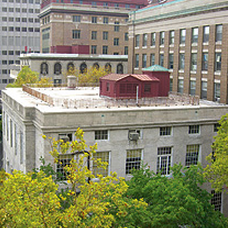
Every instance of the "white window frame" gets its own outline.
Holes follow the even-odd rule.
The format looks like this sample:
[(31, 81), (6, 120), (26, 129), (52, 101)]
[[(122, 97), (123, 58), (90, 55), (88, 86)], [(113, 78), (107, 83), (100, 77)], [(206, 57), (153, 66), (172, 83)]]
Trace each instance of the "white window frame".
[[(143, 159), (143, 150), (140, 148), (136, 148), (138, 149), (130, 149), (126, 151), (126, 157), (125, 170), (125, 174), (127, 175), (131, 175), (131, 170), (136, 167), (138, 168), (136, 169), (140, 169), (141, 167), (141, 163)], [(129, 158), (133, 158), (131, 159), (135, 158), (135, 159), (139, 157), (128, 157), (128, 153), (133, 152), (138, 152), (136, 151), (140, 152), (140, 160), (139, 160), (128, 161)], [(129, 166), (131, 164), (132, 164), (130, 168)], [(128, 166), (129, 168), (127, 168)]]
[[(197, 144), (192, 144), (190, 145), (186, 145), (186, 150), (185, 161), (185, 165), (186, 167), (190, 167), (192, 165), (196, 165), (200, 162), (201, 158), (200, 160), (201, 152), (201, 145)], [(195, 159), (194, 153), (198, 153), (197, 156), (197, 162), (194, 161)], [(191, 163), (189, 162), (191, 157), (193, 157), (193, 163), (191, 159)], [(196, 148), (196, 146), (198, 150), (197, 152), (195, 148)], [(193, 155), (190, 154), (192, 153)]]
[[(109, 131), (107, 130), (95, 130), (94, 133), (94, 137), (95, 141), (108, 141), (109, 139)], [(96, 138), (96, 134), (99, 134), (98, 133), (103, 135), (100, 137), (101, 136), (97, 137)], [(104, 137), (104, 135), (107, 135), (107, 137)], [(106, 132), (108, 133), (103, 133)]]
[[(161, 172), (162, 175), (169, 175), (171, 171), (170, 169), (172, 166), (173, 149), (173, 147), (171, 146), (166, 146), (164, 147), (158, 147), (157, 150), (157, 173)], [(164, 158), (166, 158), (165, 165), (165, 170), (166, 171), (162, 170), (162, 165), (164, 161), (161, 160)], [(169, 152), (170, 150), (170, 154)], [(160, 150), (162, 151), (159, 151)]]
[[(107, 169), (99, 168), (97, 166), (96, 167), (94, 162), (93, 160), (92, 169), (93, 175), (96, 176), (97, 174), (102, 174), (103, 176), (104, 177), (109, 175), (110, 173), (111, 155), (110, 157), (111, 153), (110, 151), (96, 151), (96, 152), (93, 156), (93, 158), (98, 159), (102, 157), (96, 156), (103, 153), (107, 153), (108, 154), (108, 158), (107, 160), (109, 161), (103, 160), (101, 159), (102, 162), (107, 162), (108, 164), (109, 165), (105, 168)], [(96, 169), (97, 167), (98, 171), (97, 173), (94, 173), (94, 169)], [(101, 169), (101, 173), (100, 173), (99, 169)]]
[[(160, 129), (160, 136), (164, 136), (162, 137), (167, 136), (172, 136), (172, 134), (173, 128), (170, 126), (166, 126), (164, 127), (160, 127), (159, 131)], [(166, 134), (169, 132), (171, 134)]]

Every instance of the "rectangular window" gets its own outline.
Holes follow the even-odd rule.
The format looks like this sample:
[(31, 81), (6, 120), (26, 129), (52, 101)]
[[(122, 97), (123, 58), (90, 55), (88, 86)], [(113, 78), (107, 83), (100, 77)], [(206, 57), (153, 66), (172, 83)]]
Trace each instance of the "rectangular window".
[(108, 33), (109, 32), (105, 31), (103, 33), (103, 40), (108, 40)]
[(97, 17), (92, 17), (92, 23), (97, 23)]
[(220, 99), (220, 83), (214, 83), (214, 101), (219, 101)]
[(207, 99), (207, 81), (202, 81), (201, 84), (201, 99)]
[(190, 80), (190, 89), (189, 93), (194, 96), (196, 91), (196, 81), (194, 80)]
[(214, 132), (218, 132), (219, 128), (221, 125), (219, 123), (215, 123), (217, 124), (214, 124)]
[(125, 33), (125, 41), (128, 41), (129, 40), (129, 36), (128, 33)]
[(159, 57), (159, 64), (160, 66), (164, 66), (164, 54), (160, 54)]
[(136, 54), (135, 57), (135, 68), (138, 68), (139, 66), (139, 54)]
[(204, 26), (203, 29), (203, 43), (208, 43), (209, 41), (209, 26)]
[(185, 29), (181, 29), (180, 32), (180, 44), (185, 44), (186, 32), (186, 30)]
[(108, 130), (98, 130), (96, 131), (95, 132), (95, 140), (108, 140)]
[(151, 46), (155, 46), (156, 40), (156, 33), (151, 33)]
[(18, 125), (14, 124), (14, 135), (15, 149), (15, 155), (17, 155), (18, 151), (18, 138), (17, 133), (18, 135), (17, 130), (17, 126)]
[(215, 41), (218, 42), (222, 42), (222, 30), (223, 26), (221, 25), (216, 25), (216, 34)]
[[(109, 174), (109, 152), (96, 152), (93, 156), (93, 159), (94, 157), (95, 161), (93, 161), (93, 175), (98, 176), (96, 175), (100, 174), (104, 177), (108, 176)], [(106, 169), (99, 167), (98, 168), (98, 163), (96, 162), (99, 158), (101, 162), (106, 162), (107, 164), (107, 165)]]
[(2, 21), (5, 22), (7, 21), (7, 17), (2, 17)]
[(169, 69), (173, 69), (173, 53), (172, 53), (170, 54), (169, 55)]
[(216, 193), (213, 189), (211, 192), (212, 196), (211, 201), (211, 205), (215, 205), (214, 206), (215, 211), (220, 211), (221, 213), (222, 205), (222, 193), (220, 192)]
[(182, 79), (178, 79), (178, 93), (179, 93), (183, 94), (184, 82), (184, 80)]
[(196, 71), (197, 69), (197, 53), (191, 53), (191, 71)]
[(119, 46), (119, 38), (114, 38), (114, 46)]
[(77, 15), (73, 15), (73, 22), (80, 22), (81, 20), (81, 16)]
[(128, 46), (125, 46), (124, 49), (124, 55), (128, 55)]
[(103, 50), (102, 53), (104, 54), (108, 54), (108, 46), (103, 46)]
[(160, 33), (160, 45), (164, 45), (165, 32), (163, 31), (161, 32)]
[(219, 52), (220, 53), (215, 53), (215, 71), (221, 71), (221, 53)]
[(171, 129), (173, 128), (169, 127), (160, 127), (160, 136), (164, 136), (171, 135)]
[(80, 35), (81, 31), (79, 30), (72, 30), (72, 38), (75, 39), (80, 39)]
[(136, 42), (135, 47), (139, 47), (139, 43), (140, 35), (136, 35), (135, 38)]
[(23, 133), (24, 132), (20, 131), (20, 164), (23, 164), (24, 156), (24, 150), (23, 152), (24, 149), (23, 144), (24, 146)]
[(115, 21), (114, 24), (114, 30), (115, 32), (119, 32), (119, 22)]
[(142, 153), (142, 150), (140, 149), (135, 149), (133, 150), (129, 150), (127, 151), (126, 166), (126, 174), (131, 174), (132, 169), (136, 169), (136, 170), (140, 169)]
[(92, 7), (97, 7), (97, 3), (96, 2), (92, 2)]
[(199, 152), (200, 146), (198, 145), (187, 145), (186, 151), (185, 166), (189, 167), (191, 165), (197, 165), (199, 158)]
[(169, 32), (169, 43), (170, 45), (174, 44), (174, 34), (175, 34), (174, 30), (173, 30)]
[(145, 94), (146, 93), (150, 93), (151, 91), (151, 84), (145, 84), (144, 89)]
[(153, 53), (154, 54), (150, 54), (150, 66), (156, 65), (155, 64), (155, 54)]
[(108, 17), (103, 17), (103, 24), (108, 24)]
[(107, 81), (106, 86), (106, 91), (109, 91), (110, 89), (110, 85)]
[(192, 28), (192, 38), (191, 42), (194, 43), (198, 43), (198, 28)]
[(92, 31), (91, 35), (91, 39), (94, 40), (98, 39), (97, 38), (97, 31)]
[(185, 64), (185, 54), (184, 53), (180, 53), (179, 58), (179, 70), (184, 70)]
[(204, 52), (202, 56), (202, 69), (203, 71), (207, 71), (208, 69), (208, 53)]
[(147, 56), (148, 55), (144, 54), (142, 56), (142, 68), (146, 68), (147, 62)]
[(170, 78), (170, 86), (169, 90), (172, 91), (173, 89), (173, 78)]
[(97, 46), (96, 45), (92, 45), (91, 48), (91, 54), (97, 54)]
[(10, 146), (13, 147), (13, 123), (11, 119), (10, 122)]
[(157, 173), (159, 173), (159, 171), (162, 175), (166, 175), (170, 174), (171, 161), (171, 157), (172, 149), (171, 147), (160, 147), (159, 149), (158, 147), (157, 156), (158, 154), (157, 161)]
[(57, 177), (58, 180), (67, 180), (67, 173), (64, 168), (68, 165), (70, 165), (71, 160), (75, 157), (74, 156), (73, 154), (60, 154), (58, 158), (58, 162), (56, 167)]
[(199, 125), (190, 125), (189, 128), (188, 133), (191, 134), (199, 134)]
[(143, 42), (142, 46), (144, 47), (148, 46), (147, 45), (148, 34), (143, 34)]

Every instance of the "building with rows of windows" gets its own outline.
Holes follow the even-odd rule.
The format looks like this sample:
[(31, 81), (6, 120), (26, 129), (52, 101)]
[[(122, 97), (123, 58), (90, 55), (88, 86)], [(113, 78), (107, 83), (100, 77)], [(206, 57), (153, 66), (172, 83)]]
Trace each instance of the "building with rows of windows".
[[(116, 1), (112, 0), (51, 0), (42, 0), (40, 17), (41, 21), (41, 39), (40, 44), (42, 53), (70, 53), (89, 54), (128, 55), (128, 14), (129, 12), (143, 7), (147, 5), (147, 0), (121, 0)], [(72, 49), (71, 46), (78, 47), (83, 45), (89, 47), (78, 50), (78, 48)]]
[(19, 57), (21, 53), (34, 52), (39, 52), (40, 48), (40, 21), (38, 15), (40, 12), (40, 0), (0, 0), (0, 19), (1, 23), (0, 30), (1, 30), (0, 35), (0, 91), (5, 88), (6, 85), (14, 79), (10, 79), (10, 71), (12, 70), (19, 69), (20, 62)]
[[(185, 166), (195, 165), (200, 161), (204, 167), (206, 163), (205, 157), (212, 152), (211, 146), (218, 127), (217, 121), (228, 112), (228, 106), (215, 102), (200, 100), (192, 100), (192, 96), (177, 96), (145, 99), (133, 100), (118, 100), (99, 97), (99, 88), (79, 88), (75, 89), (59, 88), (32, 88), (24, 86), (23, 88), (8, 88), (2, 93), (3, 109), (3, 127), (4, 163), (3, 167), (8, 173), (14, 169), (28, 171), (41, 166), (40, 156), (44, 158), (46, 162), (53, 164), (53, 159), (49, 153), (50, 147), (49, 142), (43, 139), (42, 135), (70, 141), (74, 140), (74, 133), (78, 127), (83, 128), (87, 145), (98, 144), (96, 157), (108, 162), (108, 169), (102, 172), (106, 175), (111, 171), (116, 171), (118, 175), (130, 179), (132, 167), (139, 169), (142, 161), (147, 164), (156, 172), (161, 171), (163, 175), (170, 175), (170, 167), (175, 163), (181, 163)], [(227, 200), (228, 194), (216, 194), (212, 200), (218, 209), (228, 216)], [(74, 154), (68, 154), (60, 156), (63, 166), (68, 164)], [(101, 171), (91, 162), (90, 166), (94, 174)], [(57, 171), (63, 172), (62, 166), (56, 166)], [(206, 188), (210, 189), (207, 184)]]
[(156, 64), (163, 66), (169, 69), (171, 74), (170, 89), (176, 92), (197, 95), (201, 98), (226, 103), (228, 102), (227, 80), (228, 68), (228, 1), (222, 0), (169, 0), (165, 1), (151, 1), (151, 4), (146, 7), (135, 12), (130, 12), (129, 21), (129, 73), (141, 73), (143, 68)]

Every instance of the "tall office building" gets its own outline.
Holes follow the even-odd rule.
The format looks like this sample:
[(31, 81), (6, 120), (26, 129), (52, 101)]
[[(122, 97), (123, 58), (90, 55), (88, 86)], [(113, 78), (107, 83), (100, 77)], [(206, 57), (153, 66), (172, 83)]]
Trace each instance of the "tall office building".
[(41, 19), (41, 49), (42, 53), (71, 53), (88, 54), (121, 55), (128, 55), (128, 13), (135, 10), (145, 7), (148, 4), (147, 0), (77, 0), (42, 0), (40, 17)]
[(228, 34), (228, 0), (160, 0), (152, 0), (150, 5), (135, 12), (130, 12), (129, 23), (129, 57), (128, 68), (130, 73), (140, 73), (143, 68), (156, 64), (158, 64), (170, 69), (171, 75), (171, 90), (176, 92), (197, 95), (203, 99), (218, 101), (224, 103), (228, 102), (228, 44), (227, 40)]
[(40, 12), (40, 0), (1, 0), (0, 15), (1, 26), (0, 39), (0, 92), (9, 82), (13, 82), (10, 76), (10, 71), (15, 69), (19, 69), (20, 62), (19, 57), (21, 53), (39, 52), (40, 48), (40, 21), (38, 15)]

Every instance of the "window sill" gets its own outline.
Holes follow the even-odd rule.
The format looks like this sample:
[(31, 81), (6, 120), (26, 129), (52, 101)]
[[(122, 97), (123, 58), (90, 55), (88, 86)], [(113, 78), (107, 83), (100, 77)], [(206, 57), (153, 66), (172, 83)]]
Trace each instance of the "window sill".
[(208, 74), (208, 71), (201, 71), (202, 74)]
[(213, 73), (215, 74), (213, 75), (217, 75), (220, 76), (221, 75), (221, 71), (217, 71)]

